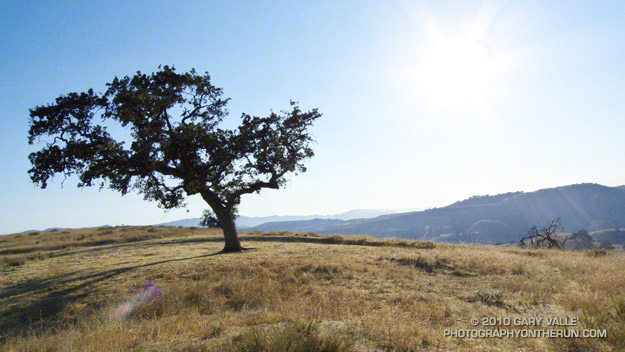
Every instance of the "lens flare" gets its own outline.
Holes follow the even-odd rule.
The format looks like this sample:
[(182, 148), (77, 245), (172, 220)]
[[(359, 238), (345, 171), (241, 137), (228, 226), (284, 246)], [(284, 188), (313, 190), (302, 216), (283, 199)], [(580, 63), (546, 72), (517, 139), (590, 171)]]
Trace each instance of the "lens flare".
[(152, 280), (147, 280), (146, 285), (140, 292), (136, 294), (134, 298), (123, 303), (118, 306), (115, 310), (110, 316), (110, 319), (115, 320), (122, 319), (129, 315), (139, 304), (148, 302), (154, 299), (159, 298), (163, 295), (161, 292)]

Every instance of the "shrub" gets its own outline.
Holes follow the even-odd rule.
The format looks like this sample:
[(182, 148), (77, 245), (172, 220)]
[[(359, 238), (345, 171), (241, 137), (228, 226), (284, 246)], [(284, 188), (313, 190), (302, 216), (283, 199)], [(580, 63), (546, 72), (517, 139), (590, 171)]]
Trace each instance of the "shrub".
[(600, 244), (600, 248), (606, 250), (613, 250), (615, 249), (613, 245), (610, 242), (606, 241), (601, 241)]
[(26, 261), (26, 258), (22, 257), (5, 257), (1, 258), (1, 264), (6, 265), (4, 266), (14, 267), (23, 265)]
[(446, 259), (440, 258), (432, 258), (419, 256), (416, 259), (412, 258), (391, 258), (391, 261), (398, 263), (399, 265), (410, 266), (424, 271), (427, 273), (433, 273), (437, 269), (441, 269), (452, 268), (449, 264)]
[(590, 250), (586, 252), (586, 255), (592, 257), (599, 257), (608, 255), (609, 252), (607, 250), (603, 249), (593, 249), (595, 250)]
[(481, 289), (476, 292), (477, 297), (484, 303), (488, 305), (501, 306), (505, 305), (504, 301), (504, 297), (503, 292), (498, 291), (483, 290)]
[(349, 352), (354, 351), (353, 347), (354, 343), (345, 337), (336, 335), (324, 335), (319, 332), (319, 324), (313, 322), (292, 324), (266, 329), (255, 329), (234, 339), (230, 346), (229, 351), (235, 352), (264, 352), (268, 351), (277, 352)]

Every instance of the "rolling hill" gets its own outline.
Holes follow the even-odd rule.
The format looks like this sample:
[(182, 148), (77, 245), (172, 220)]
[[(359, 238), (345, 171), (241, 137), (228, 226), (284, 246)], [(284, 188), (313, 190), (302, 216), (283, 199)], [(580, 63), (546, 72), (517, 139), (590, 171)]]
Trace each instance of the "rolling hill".
[(607, 242), (614, 245), (625, 245), (625, 229), (620, 229), (608, 229), (595, 231), (590, 234), (594, 241), (601, 242)]
[(621, 187), (610, 187), (587, 183), (544, 189), (532, 192), (514, 192), (496, 195), (476, 196), (444, 207), (415, 212), (385, 215), (370, 219), (336, 220), (316, 219), (304, 221), (291, 221), (276, 223), (266, 223), (252, 228), (263, 231), (282, 231), (371, 235), (377, 237), (389, 237), (447, 242), (457, 242), (491, 244), (516, 241), (533, 226), (541, 226), (556, 218), (561, 218), (565, 231), (574, 232), (583, 228), (589, 231), (625, 227), (625, 189)]
[[(295, 215), (277, 216), (279, 215), (259, 217), (239, 216), (236, 220), (237, 227), (241, 229), (257, 226), (266, 223), (272, 223), (290, 221), (296, 221), (318, 219), (331, 219), (348, 220), (360, 218), (371, 218), (385, 214), (394, 213), (390, 210), (378, 209), (355, 209), (346, 212), (326, 215), (305, 215), (301, 216)], [(157, 224), (154, 226), (172, 226), (197, 227), (201, 219), (202, 218), (189, 218), (180, 220)]]

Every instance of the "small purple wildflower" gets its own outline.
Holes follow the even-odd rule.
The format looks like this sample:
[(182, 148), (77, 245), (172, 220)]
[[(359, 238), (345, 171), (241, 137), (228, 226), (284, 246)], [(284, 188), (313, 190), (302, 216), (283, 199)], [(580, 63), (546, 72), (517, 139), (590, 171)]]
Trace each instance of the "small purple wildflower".
[(146, 285), (146, 286), (142, 292), (141, 296), (145, 299), (143, 300), (149, 300), (154, 297), (159, 298), (162, 296), (161, 291), (156, 286), (153, 281), (154, 280), (147, 280)]

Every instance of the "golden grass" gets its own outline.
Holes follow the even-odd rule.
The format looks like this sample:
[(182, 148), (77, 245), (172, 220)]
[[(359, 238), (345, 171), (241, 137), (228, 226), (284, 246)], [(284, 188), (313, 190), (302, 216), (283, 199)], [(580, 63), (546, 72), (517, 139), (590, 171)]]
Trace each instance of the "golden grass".
[[(625, 255), (613, 252), (583, 252), (532, 250), (484, 246), (454, 245), (354, 237), (280, 233), (241, 233), (244, 246), (253, 248), (238, 254), (216, 254), (223, 246), (221, 233), (215, 230), (145, 227), (121, 227), (102, 229), (83, 229), (0, 237), (0, 323), (0, 349), (11, 351), (163, 351), (240, 351), (301, 350), (302, 342), (317, 351), (502, 351), (586, 350), (621, 351), (625, 346)], [(607, 337), (590, 339), (540, 338), (486, 338), (478, 339), (444, 338), (444, 329), (471, 329), (472, 317), (580, 317), (578, 328), (607, 329)], [(148, 281), (153, 279), (163, 296), (141, 303), (124, 319), (110, 319), (118, 305), (136, 296)], [(298, 341), (291, 349), (288, 341)]]

